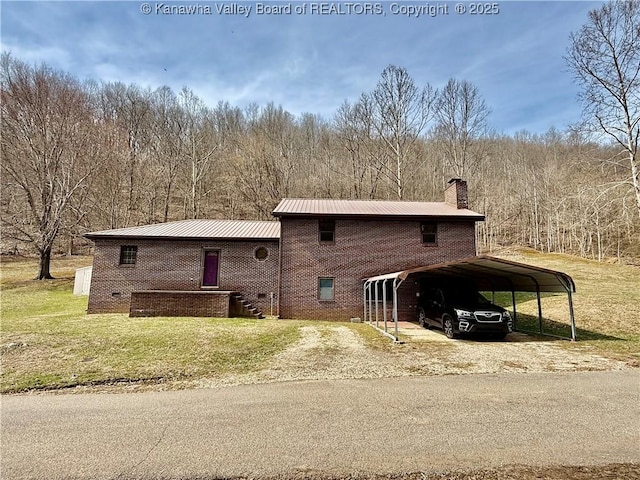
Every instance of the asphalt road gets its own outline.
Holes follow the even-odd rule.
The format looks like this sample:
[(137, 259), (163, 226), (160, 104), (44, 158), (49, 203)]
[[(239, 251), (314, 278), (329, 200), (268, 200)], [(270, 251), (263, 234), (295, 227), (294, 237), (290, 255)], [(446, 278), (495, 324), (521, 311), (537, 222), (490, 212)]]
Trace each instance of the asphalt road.
[(210, 478), (241, 476), (299, 476), (304, 474), (391, 473), (491, 467), (507, 464), (544, 465), (594, 465), (621, 462), (640, 462), (640, 371), (480, 375), (276, 383), (202, 390), (128, 394), (55, 395), (9, 396), (1, 398), (2, 479), (51, 479)]

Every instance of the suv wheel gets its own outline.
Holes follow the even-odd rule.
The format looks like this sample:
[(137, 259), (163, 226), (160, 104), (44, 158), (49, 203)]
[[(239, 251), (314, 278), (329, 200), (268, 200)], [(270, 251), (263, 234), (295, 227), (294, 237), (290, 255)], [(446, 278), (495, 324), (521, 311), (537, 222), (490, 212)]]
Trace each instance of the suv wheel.
[(424, 328), (428, 328), (428, 325), (426, 319), (426, 314), (423, 308), (419, 308), (418, 311), (418, 322), (420, 326)]
[(455, 337), (453, 322), (452, 318), (448, 315), (444, 315), (442, 320), (443, 330), (447, 338), (454, 339)]

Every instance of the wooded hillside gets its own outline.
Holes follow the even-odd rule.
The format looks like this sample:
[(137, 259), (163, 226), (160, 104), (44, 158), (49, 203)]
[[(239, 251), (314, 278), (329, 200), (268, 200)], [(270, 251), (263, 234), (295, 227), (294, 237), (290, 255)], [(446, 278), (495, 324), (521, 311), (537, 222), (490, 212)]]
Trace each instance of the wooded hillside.
[(475, 86), (463, 80), (452, 79), (439, 91), (429, 85), (417, 86), (403, 67), (390, 66), (383, 71), (377, 86), (354, 102), (345, 102), (331, 119), (308, 113), (297, 116), (274, 104), (254, 105), (242, 109), (224, 102), (209, 106), (189, 88), (176, 92), (167, 87), (152, 90), (135, 85), (80, 80), (44, 65), (30, 65), (5, 53), (2, 58), (2, 251), (67, 250), (71, 238), (79, 245), (81, 235), (89, 231), (192, 218), (272, 219), (270, 212), (283, 197), (310, 197), (442, 201), (445, 183), (454, 175), (469, 181), (470, 208), (487, 216), (479, 226), (479, 246), (488, 251), (506, 245), (520, 245), (551, 252), (568, 252), (591, 258), (617, 257), (640, 258), (640, 215), (629, 180), (628, 151), (575, 129), (562, 131), (551, 128), (544, 134), (520, 132), (512, 136), (495, 133), (491, 126), (490, 109)]

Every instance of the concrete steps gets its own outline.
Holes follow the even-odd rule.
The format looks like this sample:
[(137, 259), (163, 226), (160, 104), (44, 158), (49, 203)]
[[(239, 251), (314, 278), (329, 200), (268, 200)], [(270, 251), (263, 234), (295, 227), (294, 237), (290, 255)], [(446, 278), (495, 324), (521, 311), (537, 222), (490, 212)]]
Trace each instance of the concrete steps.
[(231, 297), (230, 313), (232, 316), (243, 317), (252, 317), (257, 319), (261, 319), (265, 318), (261, 311), (244, 298), (241, 293), (237, 292), (232, 292)]

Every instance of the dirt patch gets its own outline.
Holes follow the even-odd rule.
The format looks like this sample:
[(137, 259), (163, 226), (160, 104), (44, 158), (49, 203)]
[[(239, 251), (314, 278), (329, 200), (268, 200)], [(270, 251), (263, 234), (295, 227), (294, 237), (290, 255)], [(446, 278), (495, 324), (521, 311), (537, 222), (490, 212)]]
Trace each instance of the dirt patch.
[(305, 326), (301, 328), (302, 337), (299, 342), (275, 357), (269, 368), (259, 373), (257, 377), (262, 380), (273, 381), (305, 379), (348, 378), (377, 378), (387, 376), (399, 376), (403, 374), (403, 368), (391, 362), (389, 358), (382, 353), (369, 349), (365, 344), (361, 336), (346, 326), (326, 327)]
[(403, 366), (396, 363), (393, 355), (369, 348), (359, 334), (347, 326), (337, 325), (335, 326), (305, 326), (300, 329), (301, 336), (300, 340), (273, 358), (266, 368), (258, 372), (239, 376), (228, 376), (222, 379), (212, 379), (201, 382), (199, 386), (212, 386), (220, 383), (233, 384), (261, 383), (279, 381), (360, 378), (377, 378), (402, 376), (412, 374)]
[[(435, 357), (442, 361), (426, 365), (418, 371), (424, 374), (453, 374), (476, 373), (520, 372), (570, 371), (601, 370), (618, 370), (628, 368), (626, 363), (610, 359), (584, 351), (577, 346), (568, 349), (559, 341), (533, 341), (527, 334), (513, 333), (508, 336), (506, 341), (460, 340), (446, 340), (453, 347), (446, 351), (446, 355)], [(428, 356), (429, 344), (424, 344), (421, 349), (422, 354)]]
[(450, 340), (434, 331), (427, 342), (411, 339), (403, 344), (389, 344), (386, 349), (370, 348), (359, 333), (346, 325), (324, 326), (302, 326), (300, 340), (273, 358), (267, 367), (261, 371), (245, 375), (199, 381), (197, 387), (236, 384), (259, 383), (278, 381), (399, 377), (404, 376), (466, 374), (510, 372), (578, 371), (593, 370), (617, 370), (629, 368), (628, 364), (583, 351), (578, 347), (567, 350), (556, 342), (534, 341), (527, 335), (519, 333), (510, 334), (507, 341)]
[[(519, 466), (506, 466), (498, 468), (467, 471), (429, 472), (416, 472), (385, 475), (363, 475), (351, 474), (343, 476), (337, 475), (333, 476), (303, 472), (305, 474), (270, 477), (263, 480), (400, 480), (556, 480), (560, 479), (567, 480), (618, 480), (622, 479), (631, 480), (640, 479), (640, 464), (611, 464), (609, 465), (587, 466), (543, 466), (539, 467)], [(242, 477), (255, 479), (256, 477)]]

